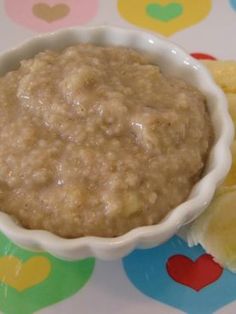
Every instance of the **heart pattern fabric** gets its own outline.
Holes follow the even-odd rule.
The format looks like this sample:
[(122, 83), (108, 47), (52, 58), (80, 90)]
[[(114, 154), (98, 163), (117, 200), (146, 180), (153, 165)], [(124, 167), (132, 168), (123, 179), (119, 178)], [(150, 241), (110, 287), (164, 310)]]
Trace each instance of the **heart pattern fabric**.
[(64, 18), (69, 14), (70, 10), (70, 8), (65, 4), (59, 4), (52, 6), (49, 5), (45, 3), (38, 3), (33, 6), (32, 11), (35, 16), (49, 23), (51, 23), (57, 20), (63, 19)]
[(19, 292), (23, 291), (43, 282), (49, 275), (51, 270), (51, 266), (50, 262), (47, 258), (39, 256), (33, 257), (24, 262), (23, 262), (18, 258), (14, 256), (7, 256), (0, 258), (0, 282), (15, 289)]
[(155, 248), (143, 250), (136, 250), (132, 253), (123, 259), (123, 266), (126, 274), (133, 285), (143, 294), (155, 300), (173, 307), (186, 313), (197, 314), (202, 313), (207, 314), (211, 314), (225, 305), (235, 300), (236, 282), (236, 276), (226, 270), (223, 270), (220, 265), (214, 262), (211, 256), (205, 253), (199, 245), (191, 249), (180, 237), (176, 236), (167, 242)]
[(73, 26), (82, 25), (88, 22), (93, 19), (96, 15), (98, 11), (99, 5), (99, 0), (40, 0), (26, 0), (22, 1), (10, 0), (4, 0), (4, 6), (6, 14), (16, 23), (33, 30), (39, 32), (46, 32), (53, 31), (59, 29)]
[(177, 3), (170, 3), (166, 5), (162, 5), (154, 3), (151, 3), (147, 5), (146, 10), (148, 15), (152, 18), (157, 19), (155, 20), (165, 21), (167, 22), (176, 18), (179, 16), (181, 16), (183, 12), (183, 7), (181, 4)]
[(195, 290), (195, 291), (199, 291), (209, 285), (213, 283), (219, 279), (223, 271), (222, 267), (215, 262), (211, 256), (207, 254), (203, 254), (194, 261), (186, 256), (182, 255), (175, 255), (169, 258), (166, 265), (167, 271), (171, 278), (177, 282), (182, 284)]
[(130, 23), (143, 28), (160, 33), (166, 36), (169, 36), (181, 30), (183, 30), (196, 24), (203, 20), (210, 13), (212, 5), (212, 0), (199, 0), (195, 1), (185, 0), (137, 0), (118, 0), (118, 9), (121, 16), (123, 18)]
[(4, 235), (0, 233), (0, 312), (15, 314), (31, 314), (39, 310), (63, 300), (75, 294), (86, 285), (92, 275), (95, 264), (94, 258), (71, 262), (62, 261), (46, 253), (35, 253), (19, 248), (7, 239)]

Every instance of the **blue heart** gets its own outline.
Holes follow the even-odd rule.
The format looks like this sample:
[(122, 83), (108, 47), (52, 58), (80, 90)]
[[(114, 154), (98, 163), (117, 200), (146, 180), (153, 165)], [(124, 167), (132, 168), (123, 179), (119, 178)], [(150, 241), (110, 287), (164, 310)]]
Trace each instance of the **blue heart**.
[(123, 265), (126, 273), (129, 279), (137, 289), (146, 295), (154, 299), (186, 312), (189, 314), (197, 314), (202, 313), (207, 314), (211, 314), (225, 305), (235, 300), (236, 300), (236, 275), (235, 275), (225, 269), (218, 280), (197, 292), (190, 288), (174, 281), (168, 274), (166, 270), (166, 263), (171, 256), (178, 254), (184, 255), (194, 260), (206, 252), (199, 246), (190, 249), (185, 242), (180, 238), (176, 236), (161, 246), (152, 249), (144, 250), (137, 250), (132, 253), (123, 259)]
[(236, 0), (230, 0), (230, 3), (233, 9), (236, 10)]

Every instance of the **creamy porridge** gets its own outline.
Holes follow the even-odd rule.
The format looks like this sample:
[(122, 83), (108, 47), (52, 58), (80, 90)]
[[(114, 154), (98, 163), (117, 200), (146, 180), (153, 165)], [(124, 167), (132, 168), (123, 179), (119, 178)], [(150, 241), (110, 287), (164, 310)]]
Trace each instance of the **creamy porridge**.
[(134, 51), (126, 48), (102, 47), (81, 44), (67, 49), (60, 53), (48, 51), (39, 54), (33, 59), (22, 61), (20, 69), (7, 73), (0, 81), (0, 208), (11, 215), (26, 228), (35, 229), (45, 229), (62, 236), (70, 238), (86, 235), (115, 236), (122, 234), (137, 226), (154, 224), (158, 222), (171, 210), (187, 198), (194, 183), (199, 179), (213, 138), (212, 130), (204, 98), (198, 91), (180, 80), (164, 76), (157, 66), (151, 65), (147, 58)]

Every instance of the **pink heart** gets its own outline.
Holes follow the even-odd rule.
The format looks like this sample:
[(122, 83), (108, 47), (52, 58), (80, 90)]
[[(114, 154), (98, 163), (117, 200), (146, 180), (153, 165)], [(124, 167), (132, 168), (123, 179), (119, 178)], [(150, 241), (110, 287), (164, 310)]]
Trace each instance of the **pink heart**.
[[(44, 32), (53, 31), (57, 29), (67, 27), (85, 24), (97, 15), (99, 4), (99, 0), (34, 0), (14, 1), (16, 0), (5, 0), (4, 3), (6, 12), (11, 19), (15, 22), (26, 27), (40, 32)], [(35, 6), (42, 5), (46, 6), (52, 11), (59, 8), (58, 5), (63, 6), (68, 8), (64, 15), (57, 19), (55, 18), (50, 20), (50, 23), (47, 21), (51, 18), (42, 18), (39, 16), (35, 15)]]

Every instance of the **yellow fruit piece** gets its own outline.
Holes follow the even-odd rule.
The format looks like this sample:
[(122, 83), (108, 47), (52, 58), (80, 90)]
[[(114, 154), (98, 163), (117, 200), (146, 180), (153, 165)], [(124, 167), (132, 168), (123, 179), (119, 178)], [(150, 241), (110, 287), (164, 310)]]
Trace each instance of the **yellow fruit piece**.
[(212, 4), (212, 0), (197, 0), (199, 1), (183, 0), (174, 1), (168, 0), (160, 0), (156, 1), (146, 0), (118, 0), (118, 9), (121, 16), (128, 21), (133, 24), (162, 34), (168, 36), (178, 31), (191, 26), (201, 21), (208, 15), (211, 10)]
[(188, 240), (190, 244), (195, 244), (200, 243), (206, 250), (209, 253), (222, 265), (228, 268), (232, 271), (236, 272), (236, 186), (233, 187), (227, 193), (218, 194), (208, 208), (193, 224), (190, 229), (188, 236)]
[[(196, 244), (200, 243), (205, 249), (209, 253), (222, 265), (234, 272), (236, 272), (236, 139), (232, 145), (232, 165), (229, 173), (222, 185), (218, 190), (215, 197), (210, 205), (207, 209), (191, 226), (187, 235), (188, 241), (190, 245)], [(207, 66), (216, 82), (225, 92), (228, 100), (229, 111), (236, 127), (236, 61), (201, 61)]]
[(236, 93), (236, 62), (234, 61), (216, 61), (210, 60), (212, 61), (202, 61), (202, 63), (206, 66), (213, 76), (217, 84), (227, 93)]
[[(233, 186), (235, 185), (236, 187), (236, 141), (234, 141), (231, 148), (232, 154), (232, 165), (229, 173), (223, 183), (220, 189), (227, 187)], [(235, 228), (236, 230), (236, 225)]]
[(230, 114), (233, 120), (235, 127), (236, 125), (236, 92), (235, 94), (231, 93), (227, 93), (226, 95), (227, 97), (229, 109)]

